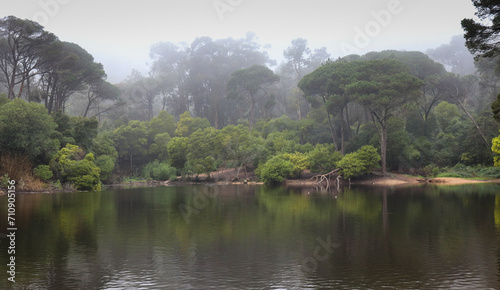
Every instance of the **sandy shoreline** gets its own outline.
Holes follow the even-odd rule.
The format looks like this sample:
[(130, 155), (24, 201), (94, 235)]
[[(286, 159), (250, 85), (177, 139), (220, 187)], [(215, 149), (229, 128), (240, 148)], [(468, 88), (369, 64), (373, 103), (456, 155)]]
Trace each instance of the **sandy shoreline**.
[[(411, 176), (399, 174), (390, 173), (386, 176), (383, 176), (375, 172), (374, 175), (365, 179), (351, 181), (351, 184), (356, 185), (386, 186), (427, 184), (444, 185), (462, 185), (466, 184), (489, 183), (500, 183), (500, 179), (490, 180), (476, 180), (461, 178), (430, 178), (426, 180), (420, 177)], [(309, 185), (313, 186), (318, 184), (316, 181), (311, 179), (301, 179), (297, 180), (288, 180), (286, 185), (299, 185), (304, 186)], [(336, 183), (332, 180), (331, 185)]]

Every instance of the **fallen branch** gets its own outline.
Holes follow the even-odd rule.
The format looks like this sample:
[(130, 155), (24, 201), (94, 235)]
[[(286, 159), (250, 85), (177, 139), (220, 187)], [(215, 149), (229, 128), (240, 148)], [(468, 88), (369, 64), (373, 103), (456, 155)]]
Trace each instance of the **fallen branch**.
[(339, 182), (340, 174), (337, 173), (342, 169), (336, 169), (332, 171), (325, 174), (316, 175), (310, 178), (315, 180), (318, 184), (320, 184), (324, 181), (328, 182), (327, 183), (327, 187), (331, 186), (330, 185), (330, 178), (335, 175), (337, 175), (337, 186), (339, 186)]

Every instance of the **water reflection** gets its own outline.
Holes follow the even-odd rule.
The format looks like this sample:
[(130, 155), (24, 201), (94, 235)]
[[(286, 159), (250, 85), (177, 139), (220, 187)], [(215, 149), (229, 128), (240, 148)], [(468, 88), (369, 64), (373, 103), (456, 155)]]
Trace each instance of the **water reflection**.
[[(500, 288), (500, 199), (497, 185), (482, 186), (442, 187), (427, 186), (387, 188), (358, 187), (323, 190), (322, 189), (246, 186), (216, 186), (143, 188), (105, 191), (98, 193), (77, 193), (34, 195), (19, 195), (16, 204), (19, 215), (16, 259), (17, 289), (104, 289), (129, 288), (148, 289), (265, 288), (378, 288), (382, 287), (413, 288)], [(1, 271), (0, 289), (8, 289), (6, 273)], [(1, 197), (0, 216), (6, 216), (5, 198)], [(4, 262), (10, 257), (2, 250), (0, 257)], [(5, 220), (0, 218), (0, 228), (6, 228)]]

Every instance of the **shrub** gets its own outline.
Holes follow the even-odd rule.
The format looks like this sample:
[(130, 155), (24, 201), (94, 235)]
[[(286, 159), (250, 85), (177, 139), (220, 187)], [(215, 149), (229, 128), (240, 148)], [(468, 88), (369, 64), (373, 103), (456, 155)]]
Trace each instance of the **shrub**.
[(330, 171), (336, 168), (338, 163), (343, 157), (341, 153), (335, 150), (334, 144), (317, 144), (313, 150), (308, 154), (310, 163), (310, 171), (320, 173), (325, 173)]
[(287, 178), (292, 177), (294, 165), (289, 161), (285, 160), (279, 156), (274, 156), (265, 163), (260, 165), (259, 166), (256, 171), (256, 174), (260, 176), (261, 180), (266, 184), (281, 183)]
[(426, 177), (430, 177), (437, 176), (440, 172), (440, 168), (435, 165), (428, 165), (423, 168), (423, 175)]
[(176, 169), (168, 164), (169, 163), (161, 163), (157, 160), (154, 161), (147, 164), (146, 165), (143, 169), (143, 177), (147, 178), (151, 178), (154, 180), (162, 181), (169, 180), (175, 180), (176, 178)]
[(95, 165), (94, 161), (94, 157), (92, 153), (84, 155), (84, 152), (78, 146), (69, 144), (60, 150), (56, 155), (51, 162), (51, 170), (56, 173), (56, 177), (73, 184), (79, 190), (93, 190), (97, 191), (101, 189), (100, 174), (100, 168)]
[(4, 176), (0, 176), (0, 188), (8, 188), (10, 179), (8, 175), (9, 174), (4, 174)]
[(34, 176), (44, 181), (48, 181), (53, 176), (53, 172), (50, 170), (50, 166), (46, 165), (39, 165), (33, 170)]
[(294, 152), (296, 153), (287, 153), (280, 155), (279, 156), (283, 159), (289, 161), (293, 164), (292, 175), (291, 177), (296, 178), (300, 177), (301, 173), (305, 170), (309, 168), (310, 168), (310, 162), (308, 157), (306, 154), (298, 152)]
[(97, 191), (101, 190), (100, 174), (100, 170), (93, 162), (94, 158), (92, 153), (88, 153), (83, 160), (70, 162), (66, 165), (63, 176), (69, 182), (75, 185), (77, 189), (82, 190), (92, 190)]
[(349, 178), (361, 176), (370, 173), (373, 168), (378, 165), (378, 163), (381, 159), (381, 158), (377, 151), (372, 145), (367, 145), (362, 147), (357, 151), (346, 155), (340, 162), (339, 160), (338, 167), (342, 168), (342, 173), (344, 177)]

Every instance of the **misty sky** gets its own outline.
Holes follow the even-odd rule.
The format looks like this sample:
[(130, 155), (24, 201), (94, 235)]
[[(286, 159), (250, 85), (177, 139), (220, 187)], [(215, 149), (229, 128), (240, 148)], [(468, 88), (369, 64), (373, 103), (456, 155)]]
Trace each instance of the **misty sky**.
[(471, 0), (366, 0), (362, 1), (318, 0), (299, 1), (285, 0), (168, 0), (119, 1), (115, 0), (19, 0), (2, 3), (0, 17), (12, 15), (37, 21), (64, 41), (77, 43), (93, 55), (97, 61), (103, 63), (110, 82), (116, 83), (123, 80), (135, 67), (146, 74), (150, 46), (160, 41), (183, 42), (191, 43), (198, 36), (209, 36), (215, 39), (231, 37), (242, 38), (251, 30), (258, 36), (258, 43), (271, 45), (268, 51), (272, 58), (281, 61), (283, 50), (290, 45), (290, 41), (299, 37), (307, 39), (312, 49), (325, 46), (334, 59), (350, 53), (363, 54), (370, 51), (378, 51), (386, 49), (425, 50), (449, 42), (452, 36), (463, 33), (460, 24), (461, 19), (474, 17), (475, 10)]

